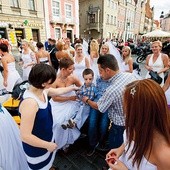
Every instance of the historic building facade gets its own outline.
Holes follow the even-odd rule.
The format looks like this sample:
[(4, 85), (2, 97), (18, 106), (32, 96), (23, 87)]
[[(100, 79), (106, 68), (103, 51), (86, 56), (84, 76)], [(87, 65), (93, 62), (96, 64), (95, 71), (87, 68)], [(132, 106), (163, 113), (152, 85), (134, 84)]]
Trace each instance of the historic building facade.
[(79, 37), (79, 5), (78, 0), (44, 0), (45, 14), (45, 21), (46, 33), (46, 37), (51, 38), (49, 37), (57, 39), (64, 38), (68, 37), (73, 41), (75, 37)]
[(32, 39), (37, 42), (38, 41), (44, 41), (46, 38), (45, 34), (44, 19), (44, 8), (43, 4), (41, 0), (8, 0), (10, 1), (5, 0), (1, 0), (0, 3), (0, 37), (9, 39), (9, 40), (13, 46), (17, 46), (17, 39), (26, 39), (28, 40)]
[(162, 30), (165, 31), (170, 32), (170, 12), (168, 13), (162, 16), (164, 17), (160, 19), (162, 20), (160, 21), (161, 23), (160, 22)]
[(150, 0), (100, 0), (102, 1), (94, 0), (79, 0), (80, 16), (80, 36), (85, 38), (88, 39), (91, 37), (96, 38), (109, 38), (114, 39), (116, 38), (126, 40), (130, 38), (137, 40), (140, 36), (146, 32), (151, 30), (153, 22), (153, 11), (150, 7)]
[(117, 21), (118, 5), (118, 1), (116, 0), (100, 0), (102, 1), (94, 0), (88, 0), (90, 1), (84, 0), (79, 0), (80, 16), (79, 14), (80, 26), (80, 36), (85, 38), (88, 39), (92, 37), (95, 38), (112, 38), (116, 36), (117, 36), (118, 32), (117, 27)]

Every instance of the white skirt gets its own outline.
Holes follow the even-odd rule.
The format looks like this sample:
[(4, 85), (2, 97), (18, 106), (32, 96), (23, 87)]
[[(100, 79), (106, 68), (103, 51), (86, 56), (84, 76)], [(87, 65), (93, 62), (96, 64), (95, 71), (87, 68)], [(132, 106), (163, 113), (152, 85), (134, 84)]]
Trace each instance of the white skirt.
[(24, 152), (21, 141), (19, 129), (12, 117), (5, 108), (2, 107), (0, 113), (0, 170), (1, 168), (4, 170), (28, 170), (28, 166)]

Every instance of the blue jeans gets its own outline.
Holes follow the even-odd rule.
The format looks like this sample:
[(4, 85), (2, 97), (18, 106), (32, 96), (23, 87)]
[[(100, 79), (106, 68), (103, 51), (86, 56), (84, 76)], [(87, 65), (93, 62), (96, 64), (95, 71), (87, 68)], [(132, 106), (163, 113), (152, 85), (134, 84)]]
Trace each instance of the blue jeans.
[(125, 127), (123, 126), (119, 126), (112, 123), (111, 130), (110, 128), (109, 135), (109, 147), (110, 149), (117, 148), (121, 146), (123, 142), (123, 135)]
[(98, 142), (101, 144), (103, 144), (105, 142), (107, 133), (108, 133), (109, 120), (108, 116), (108, 112), (102, 113), (97, 110), (96, 110), (92, 108), (90, 108), (89, 121), (88, 132), (89, 144), (91, 148), (94, 148)]

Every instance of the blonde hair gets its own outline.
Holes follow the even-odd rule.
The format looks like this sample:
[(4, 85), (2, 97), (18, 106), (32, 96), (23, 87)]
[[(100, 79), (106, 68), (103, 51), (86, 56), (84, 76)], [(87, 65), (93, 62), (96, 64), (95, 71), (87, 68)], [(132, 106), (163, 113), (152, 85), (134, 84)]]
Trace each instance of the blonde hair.
[(23, 42), (21, 43), (25, 43), (31, 50), (31, 51), (36, 52), (35, 48), (32, 43), (31, 43), (25, 39), (21, 41)]
[(98, 53), (99, 49), (99, 45), (97, 41), (98, 40), (92, 39), (90, 45), (90, 51), (94, 51)]
[(110, 54), (109, 45), (105, 43), (103, 44), (102, 45), (100, 49), (100, 53), (102, 56), (102, 48), (105, 47), (108, 49), (107, 54)]
[(124, 49), (129, 51), (128, 57), (127, 55), (124, 59), (124, 57), (122, 53), (123, 61), (126, 63), (124, 64), (128, 64), (129, 59), (133, 58), (132, 57), (131, 54), (131, 50), (129, 46), (125, 46), (122, 48), (122, 52)]
[(79, 48), (77, 47), (82, 47), (83, 48), (82, 44), (80, 43), (76, 43), (75, 45), (75, 49)]
[(158, 41), (151, 42), (153, 43), (151, 45), (155, 44), (159, 44), (157, 45), (162, 48), (162, 42), (158, 40)]

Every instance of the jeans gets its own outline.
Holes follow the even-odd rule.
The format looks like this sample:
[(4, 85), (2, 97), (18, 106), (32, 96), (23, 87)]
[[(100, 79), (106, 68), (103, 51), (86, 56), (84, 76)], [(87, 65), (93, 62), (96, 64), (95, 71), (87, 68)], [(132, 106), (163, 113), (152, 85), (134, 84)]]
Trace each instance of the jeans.
[(89, 121), (88, 132), (89, 144), (91, 148), (93, 148), (97, 145), (98, 141), (101, 145), (102, 144), (105, 142), (107, 133), (108, 133), (109, 120), (108, 116), (108, 112), (102, 113), (97, 110), (96, 110), (92, 108), (90, 108)]
[(109, 147), (110, 149), (117, 148), (121, 146), (123, 142), (123, 135), (125, 127), (123, 126), (119, 126), (112, 123), (112, 125), (109, 132)]

